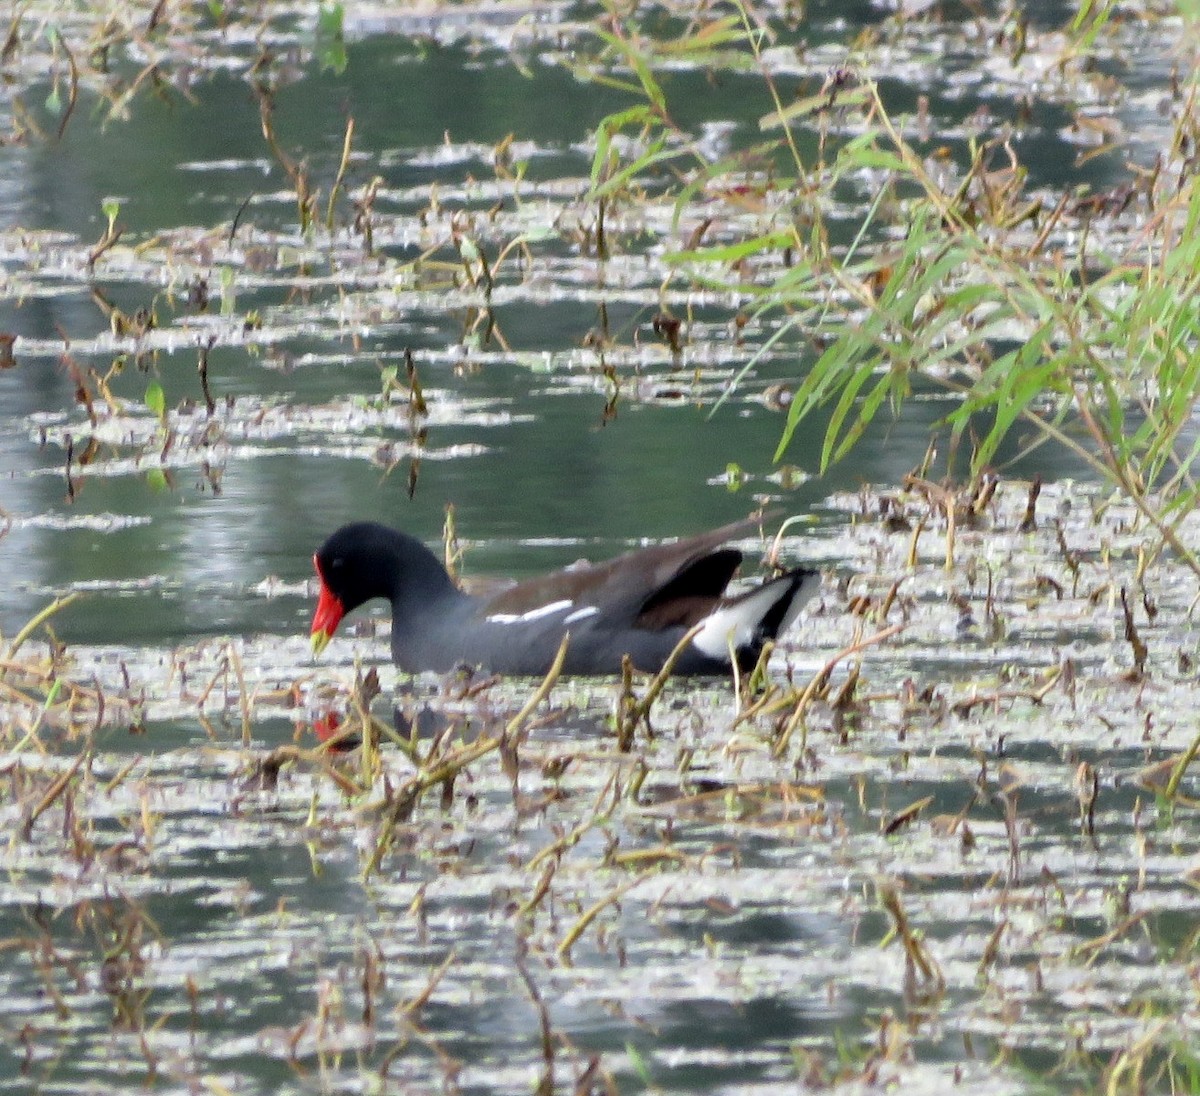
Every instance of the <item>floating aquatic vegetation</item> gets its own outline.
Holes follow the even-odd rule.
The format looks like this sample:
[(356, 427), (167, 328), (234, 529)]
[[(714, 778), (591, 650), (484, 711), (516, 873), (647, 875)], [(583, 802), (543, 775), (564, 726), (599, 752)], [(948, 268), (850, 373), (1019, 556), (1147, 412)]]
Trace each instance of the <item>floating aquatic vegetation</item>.
[[(1039, 318), (972, 295), (982, 279), (1004, 295), (1055, 269), (1089, 314), (1154, 321), (1125, 371), (1147, 387), (1110, 398), (1095, 374), (1068, 374), (1140, 446), (1167, 419), (1188, 456), (1193, 338), (1190, 251), (1157, 267), (1138, 248), (1188, 235), (1192, 92), (1161, 60), (1190, 55), (1175, 8), (1088, 6), (1074, 29), (1005, 11), (873, 10), (851, 43), (834, 12), (767, 3), (738, 15), (693, 4), (638, 5), (637, 19), (548, 5), (125, 5), (102, 11), (30, 2), (13, 14), (0, 94), (15, 142), (142, 123), (148, 95), (201, 96), (215, 73), (262, 85), (221, 120), (254, 136), (207, 159), (188, 140), (171, 185), (197, 197), (136, 232), (140, 193), (95, 203), (87, 230), (6, 228), (0, 240), (0, 290), (19, 326), (0, 336), (5, 595), (60, 610), (0, 642), (0, 920), (7, 1068), (17, 1086), (472, 1091), (909, 1087), (974, 1092), (1187, 1087), (1195, 1070), (1195, 582), (1160, 545), (1148, 508), (1194, 545), (1195, 518), (1148, 479), (1136, 502), (1082, 482), (1018, 480), (1001, 462), (959, 484), (931, 457), (904, 478), (951, 407), (937, 391), (1003, 381), (1031, 359)], [(307, 661), (307, 552), (341, 505), (397, 510), (407, 489), (427, 531), (472, 485), (437, 477), (465, 457), (504, 524), (458, 510), (470, 581), (494, 555), (565, 559), (626, 541), (619, 505), (640, 494), (656, 532), (684, 531), (699, 509), (654, 445), (716, 506), (734, 488), (785, 501), (822, 495), (813, 520), (775, 547), (829, 572), (814, 610), (753, 675), (694, 687), (628, 680), (401, 679), (386, 658), (386, 624), (369, 616), (318, 669)], [(436, 59), (467, 65), (489, 91), (511, 57), (527, 90), (560, 66), (593, 81), (579, 98), (549, 97), (564, 117), (625, 95), (604, 121), (550, 138), (369, 134), (367, 115), (340, 109), (329, 133), (291, 130), (289, 95), (318, 69), (360, 64), (383, 27), (408, 36), (386, 55), (403, 76), (387, 121), (398, 129)], [(808, 369), (848, 332), (865, 340), (860, 391), (919, 365), (917, 458), (892, 434), (882, 461), (830, 486), (801, 488), (821, 453), (786, 471), (747, 456), (815, 395)], [(988, 405), (950, 422), (964, 448), (986, 455)], [(720, 402), (744, 449), (727, 456), (702, 420)], [(1011, 390), (1054, 426), (1065, 389)], [(699, 117), (720, 91), (754, 107), (747, 117)], [(848, 396), (828, 451), (856, 432), (863, 405)], [(776, 155), (782, 115), (806, 169)], [(1093, 351), (1113, 371), (1125, 360), (1112, 338)], [(556, 495), (532, 474), (542, 465), (566, 483)]]

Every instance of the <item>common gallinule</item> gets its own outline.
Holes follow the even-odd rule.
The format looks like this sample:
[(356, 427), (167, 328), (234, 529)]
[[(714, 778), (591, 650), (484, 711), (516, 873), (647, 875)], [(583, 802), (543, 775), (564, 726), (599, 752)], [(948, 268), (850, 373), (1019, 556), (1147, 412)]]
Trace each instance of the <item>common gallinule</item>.
[(744, 557), (726, 543), (754, 527), (750, 519), (672, 543), (636, 550), (598, 565), (578, 565), (513, 586), (494, 597), (473, 596), (458, 589), (434, 554), (418, 540), (402, 532), (371, 522), (352, 523), (333, 533), (313, 557), (321, 588), (310, 634), (314, 655), (325, 648), (344, 615), (373, 598), (386, 598), (392, 604), (392, 656), (397, 666), (407, 672), (448, 671), (463, 664), (509, 675), (542, 675), (549, 669), (564, 634), (571, 633), (563, 672), (576, 675), (619, 674), (625, 653), (640, 671), (657, 672), (689, 627), (704, 624), (675, 666), (676, 674), (724, 674), (731, 668), (731, 647), (742, 669), (753, 667), (765, 641), (783, 633), (820, 586), (819, 576), (810, 570), (795, 569), (731, 598), (724, 591)]

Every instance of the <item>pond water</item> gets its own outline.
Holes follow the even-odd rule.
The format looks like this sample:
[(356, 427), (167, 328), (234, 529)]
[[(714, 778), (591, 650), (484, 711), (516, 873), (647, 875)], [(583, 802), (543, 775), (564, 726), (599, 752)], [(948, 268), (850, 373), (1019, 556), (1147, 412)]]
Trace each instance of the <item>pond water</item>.
[[(753, 316), (753, 296), (691, 285), (663, 260), (696, 224), (672, 224), (671, 175), (652, 175), (642, 199), (608, 211), (609, 255), (596, 254), (597, 205), (587, 197), (598, 124), (636, 100), (624, 89), (580, 78), (599, 46), (586, 5), (358, 5), (346, 13), (347, 68), (329, 68), (331, 41), (304, 4), (231, 15), (114, 16), (108, 73), (86, 14), (31, 3), (1, 91), (14, 139), (0, 147), (0, 334), (14, 335), (12, 367), (0, 369), (1, 636), (0, 808), (10, 833), (0, 883), (5, 1091), (763, 1091), (892, 1085), (985, 1092), (1157, 1088), (1195, 1074), (1196, 840), (1188, 803), (1155, 799), (1194, 733), (1194, 580), (1163, 563), (1142, 573), (1137, 515), (1104, 497), (1061, 452), (1002, 453), (1002, 484), (976, 529), (962, 528), (951, 567), (933, 494), (893, 488), (920, 462), (949, 403), (932, 388), (818, 479), (821, 424), (805, 427), (776, 464), (785, 394), (817, 357), (818, 332), (778, 333), (781, 315)], [(340, 634), (319, 664), (308, 655), (313, 549), (344, 520), (383, 519), (435, 544), (451, 505), (469, 580), (525, 575), (739, 519), (763, 504), (808, 518), (785, 539), (784, 557), (826, 569), (823, 596), (773, 660), (773, 689), (756, 715), (727, 683), (671, 685), (625, 751), (612, 729), (619, 682), (559, 681), (538, 713), (443, 784), (425, 788), (398, 747), (346, 760), (312, 752), (312, 721), (347, 702), (366, 666), (381, 674), (376, 716), (392, 721), (384, 615)], [(962, 164), (970, 141), (1009, 126), (1030, 194), (1112, 189), (1157, 156), (1171, 133), (1170, 81), (1192, 61), (1174, 9), (1147, 9), (1117, 25), (1097, 67), (1062, 61), (1067, 6), (1047, 6), (1027, 25), (1028, 53), (997, 49), (1013, 18), (986, 10), (891, 13), (873, 5), (758, 5), (778, 33), (764, 64), (794, 92), (844, 64), (872, 77), (895, 116), (929, 115), (925, 152)], [(663, 76), (674, 123), (716, 157), (755, 142), (770, 101), (760, 72), (742, 64), (678, 64)], [(456, 682), (409, 686), (486, 747), (537, 684), (505, 682), (468, 698)], [(300, 230), (295, 183), (267, 141), (251, 69), (265, 46), (275, 141), (319, 198), (315, 229)], [(897, 622), (904, 628), (864, 652), (856, 686), (844, 660), (811, 708), (799, 696), (815, 673), (848, 644)], [(1078, 118), (1096, 115), (1122, 132), (1110, 150), (1084, 156)], [(848, 238), (876, 180), (860, 179), (830, 219)], [(74, 598), (18, 651), (7, 645), (38, 610), (67, 593)], [(686, 27), (694, 12), (671, 5), (645, 9), (646, 30)], [(1044, 478), (1036, 531), (1020, 531), (1032, 475)], [(685, 320), (678, 353), (653, 330), (663, 310)], [(748, 182), (735, 218), (768, 220)], [(349, 118), (353, 150), (325, 229)], [(55, 140), (75, 64), (82, 76), (69, 123)], [(869, 626), (862, 605), (879, 608), (902, 576), (898, 600)], [(411, 360), (428, 410), (413, 413)]]

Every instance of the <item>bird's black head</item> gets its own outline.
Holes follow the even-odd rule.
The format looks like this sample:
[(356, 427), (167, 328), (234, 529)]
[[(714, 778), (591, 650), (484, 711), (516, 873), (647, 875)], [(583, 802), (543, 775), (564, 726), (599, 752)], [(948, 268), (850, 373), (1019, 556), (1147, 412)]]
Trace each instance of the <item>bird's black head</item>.
[(429, 550), (412, 536), (373, 522), (358, 522), (344, 526), (331, 535), (314, 554), (314, 565), (320, 582), (319, 601), (313, 618), (311, 639), (314, 652), (318, 654), (326, 646), (344, 615), (372, 599), (381, 597), (392, 601), (394, 614), (408, 599), (434, 595), (451, 584), (445, 570)]

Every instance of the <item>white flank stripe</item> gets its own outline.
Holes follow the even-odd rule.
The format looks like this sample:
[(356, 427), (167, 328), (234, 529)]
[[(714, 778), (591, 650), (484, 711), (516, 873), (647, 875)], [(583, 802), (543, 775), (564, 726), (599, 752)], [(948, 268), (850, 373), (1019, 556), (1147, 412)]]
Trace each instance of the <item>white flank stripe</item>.
[(599, 614), (599, 609), (594, 606), (587, 606), (572, 613), (564, 619), (563, 624), (569, 624)]
[(572, 607), (574, 603), (569, 600), (562, 600), (530, 610), (523, 614), (494, 614), (485, 618), (487, 622), (502, 624), (527, 623), (555, 613), (563, 611)]

